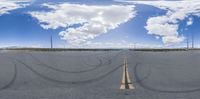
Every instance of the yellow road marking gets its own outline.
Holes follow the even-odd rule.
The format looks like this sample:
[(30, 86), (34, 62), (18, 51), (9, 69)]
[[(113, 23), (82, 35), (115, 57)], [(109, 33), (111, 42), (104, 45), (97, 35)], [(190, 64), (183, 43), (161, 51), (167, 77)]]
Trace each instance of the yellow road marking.
[(128, 83), (129, 89), (135, 89), (135, 86), (134, 88), (133, 84), (130, 79), (128, 71), (128, 65), (126, 61), (126, 72)]
[(120, 89), (125, 89), (125, 62), (126, 64), (125, 60), (124, 58), (124, 61), (123, 72), (122, 79)]
[(132, 82), (131, 81), (129, 76), (128, 69), (127, 58), (125, 58), (124, 61), (123, 72), (121, 84), (120, 89), (135, 89), (135, 87), (134, 87)]

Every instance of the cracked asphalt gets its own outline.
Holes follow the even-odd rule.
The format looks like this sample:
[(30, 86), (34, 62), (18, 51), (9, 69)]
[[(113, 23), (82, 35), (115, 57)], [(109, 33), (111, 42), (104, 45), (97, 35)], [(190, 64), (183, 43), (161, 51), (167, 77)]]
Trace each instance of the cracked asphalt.
[[(2, 50), (0, 53), (0, 99), (71, 99), (199, 99), (200, 95), (200, 51), (170, 51), (162, 52), (140, 51), (131, 51), (127, 50), (115, 51), (16, 51)], [(120, 86), (122, 78), (124, 62), (124, 57), (127, 57), (127, 65), (130, 79), (136, 89), (130, 90), (120, 90)]]

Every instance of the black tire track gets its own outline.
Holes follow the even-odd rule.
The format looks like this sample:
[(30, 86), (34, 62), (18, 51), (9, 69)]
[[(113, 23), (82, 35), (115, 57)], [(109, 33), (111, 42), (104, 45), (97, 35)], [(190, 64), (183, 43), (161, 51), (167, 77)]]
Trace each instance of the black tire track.
[(104, 63), (104, 65), (108, 65), (112, 64), (112, 60), (113, 60), (118, 57), (122, 52), (123, 54), (123, 51), (121, 51), (116, 54), (112, 56), (108, 57), (103, 57), (107, 62)]
[[(166, 93), (190, 93), (200, 91), (200, 88), (185, 90), (165, 90), (153, 88), (147, 85), (143, 82), (144, 80), (145, 79), (141, 79), (138, 74), (138, 69), (137, 69), (139, 65), (138, 63), (136, 66), (135, 64), (134, 71), (135, 79), (136, 79), (139, 85), (145, 89), (150, 90), (155, 92)], [(147, 76), (146, 80), (148, 78)]]
[(53, 66), (48, 65), (37, 58), (31, 54), (28, 54), (36, 61), (40, 63), (36, 65), (38, 65), (48, 68), (54, 70), (58, 72), (69, 73), (83, 73), (91, 71), (97, 69), (99, 67), (101, 67), (102, 63), (103, 65), (102, 60), (98, 60), (100, 61), (99, 65), (97, 65), (93, 68), (88, 69), (84, 70), (76, 71), (69, 71), (56, 68)]
[[(143, 78), (137, 79), (136, 78), (135, 83), (139, 83), (147, 79), (151, 76), (152, 72), (150, 68), (146, 76), (142, 77)], [(135, 67), (140, 64), (138, 63), (135, 63), (137, 64), (133, 67)], [(135, 68), (132, 70), (134, 71), (135, 69)], [(133, 75), (136, 75), (134, 73), (133, 73)], [(134, 77), (134, 76), (133, 76), (133, 77)]]
[(86, 70), (74, 71), (70, 71), (59, 69), (49, 65), (41, 63), (42, 64), (36, 64), (44, 67), (45, 67), (58, 72), (67, 73), (78, 73), (76, 74), (81, 73), (89, 72), (95, 70), (100, 67), (102, 66), (102, 60), (99, 65), (97, 65), (93, 68), (88, 69)]
[(99, 63), (97, 64), (90, 64), (85, 61), (83, 61), (84, 64), (91, 67), (97, 67), (102, 65), (103, 63), (103, 62), (98, 56), (97, 59)]
[[(130, 55), (131, 57), (135, 57), (136, 58), (136, 64), (133, 66), (133, 71), (134, 71), (134, 68), (136, 65), (141, 64), (140, 62), (137, 61), (138, 55), (137, 53), (132, 53), (132, 51), (127, 51), (127, 52), (125, 52), (127, 54), (128, 53), (128, 55)], [(142, 78), (139, 80), (136, 79), (132, 82), (137, 83), (137, 82), (140, 82), (146, 79), (148, 79), (151, 75), (152, 71), (149, 69), (149, 70), (148, 72), (147, 75)], [(134, 77), (134, 73), (133, 73), (133, 77)], [(129, 62), (129, 63), (131, 63)], [(134, 52), (134, 51), (133, 51)], [(129, 53), (128, 52), (129, 52)], [(149, 68), (150, 68), (150, 67)]]
[(120, 52), (115, 55), (111, 57), (112, 58), (108, 60), (108, 63), (103, 63), (102, 60), (100, 62), (101, 64), (89, 69), (77, 71), (69, 71), (56, 68), (53, 66), (48, 65), (43, 62), (31, 54), (29, 53), (30, 56), (34, 59), (40, 63), (41, 64), (37, 64), (39, 65), (50, 69), (54, 70), (58, 72), (69, 73), (83, 73), (92, 71), (97, 69), (103, 66), (110, 65), (111, 64), (113, 59), (117, 57), (120, 53)]
[[(85, 55), (81, 55), (81, 57), (95, 56), (104, 55), (114, 54), (112, 53), (107, 53), (107, 51), (102, 51), (102, 53), (98, 53), (98, 50), (97, 53), (93, 53), (89, 55), (87, 54)], [(66, 55), (61, 54), (58, 55), (61, 57), (66, 57)], [(84, 52), (88, 52), (86, 53), (92, 52), (96, 52), (94, 51), (88, 51), (90, 52), (86, 51), (82, 51)], [(67, 55), (69, 57), (74, 57), (74, 55)], [(76, 54), (75, 56), (77, 56)], [(79, 54), (78, 56), (80, 56)], [(31, 52), (31, 51), (30, 50), (30, 52)], [(49, 52), (48, 51), (48, 53), (49, 53)], [(52, 54), (51, 53), (51, 55), (52, 55)]]
[(13, 84), (15, 81), (17, 77), (17, 67), (15, 63), (14, 65), (14, 74), (12, 78), (7, 84), (0, 88), (0, 91), (8, 88), (12, 85), (13, 85)]
[[(166, 93), (188, 93), (200, 91), (200, 88), (193, 89), (187, 90), (166, 90), (156, 89), (149, 86), (144, 83), (143, 81), (147, 79), (151, 76), (151, 71), (147, 74), (148, 75), (142, 78), (139, 77), (138, 73), (138, 69), (137, 69), (139, 65), (140, 64), (142, 64), (138, 62), (134, 67), (134, 73), (136, 81), (139, 85), (145, 89), (150, 90), (155, 92)], [(138, 57), (139, 55), (136, 53), (135, 52), (135, 56), (132, 52), (130, 55), (134, 57)]]
[[(84, 64), (86, 64), (87, 66), (101, 66), (101, 65), (110, 65), (112, 62), (113, 59), (111, 58), (118, 56), (118, 54), (120, 54), (121, 52), (118, 53), (114, 55), (106, 52), (102, 54), (100, 53), (100, 54), (96, 54), (94, 55), (93, 54), (91, 56), (99, 56), (99, 57), (96, 58), (98, 59), (99, 62), (99, 64), (96, 65), (91, 65), (87, 63), (84, 61)], [(107, 56), (113, 55), (113, 56), (111, 56), (110, 58), (104, 56), (99, 56), (101, 54), (101, 55), (107, 55)], [(102, 57), (106, 59), (106, 62), (103, 62), (103, 59), (101, 58), (100, 57)], [(89, 56), (89, 55), (88, 55)]]
[(40, 77), (48, 81), (53, 82), (59, 84), (86, 84), (98, 81), (106, 77), (110, 74), (114, 72), (124, 65), (125, 64), (122, 64), (116, 67), (103, 75), (100, 76), (93, 79), (78, 81), (67, 81), (57, 80), (44, 75), (38, 72), (25, 63), (20, 60), (16, 59), (15, 58), (16, 61), (22, 64), (27, 68)]

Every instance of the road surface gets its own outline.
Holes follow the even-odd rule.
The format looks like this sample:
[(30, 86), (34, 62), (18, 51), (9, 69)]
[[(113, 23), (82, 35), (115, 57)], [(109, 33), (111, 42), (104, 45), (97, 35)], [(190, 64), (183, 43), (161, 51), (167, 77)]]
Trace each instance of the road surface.
[(160, 52), (130, 51), (126, 50), (116, 51), (44, 51), (10, 51), (2, 50), (0, 53), (0, 99), (200, 99), (200, 51), (176, 51)]

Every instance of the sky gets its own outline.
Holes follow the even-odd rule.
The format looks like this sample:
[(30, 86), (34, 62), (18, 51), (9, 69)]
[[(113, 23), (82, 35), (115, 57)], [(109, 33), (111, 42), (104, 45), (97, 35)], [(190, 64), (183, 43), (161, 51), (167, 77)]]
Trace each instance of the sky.
[(167, 48), (186, 47), (188, 39), (191, 47), (191, 38), (194, 37), (195, 47), (200, 47), (200, 34), (198, 33), (200, 30), (200, 0), (165, 1), (163, 0), (152, 1), (148, 0), (142, 1), (136, 0), (0, 0), (0, 47), (31, 47), (50, 48), (50, 37), (53, 36), (53, 45), (57, 48), (131, 48)]

